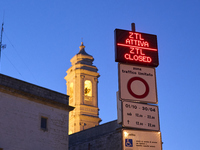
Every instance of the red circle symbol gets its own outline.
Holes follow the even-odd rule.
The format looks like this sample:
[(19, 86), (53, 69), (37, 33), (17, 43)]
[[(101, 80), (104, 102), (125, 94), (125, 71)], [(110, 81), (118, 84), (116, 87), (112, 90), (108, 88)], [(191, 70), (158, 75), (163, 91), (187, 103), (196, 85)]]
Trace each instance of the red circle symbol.
[[(139, 77), (134, 77), (130, 79), (127, 84), (127, 88), (129, 92), (133, 97), (141, 99), (141, 98), (145, 98), (149, 93), (149, 86), (147, 82), (143, 79)], [(146, 90), (145, 90), (144, 94), (140, 95), (135, 94), (132, 90), (131, 87), (131, 85), (133, 81), (137, 81), (137, 80), (142, 82), (145, 86)]]

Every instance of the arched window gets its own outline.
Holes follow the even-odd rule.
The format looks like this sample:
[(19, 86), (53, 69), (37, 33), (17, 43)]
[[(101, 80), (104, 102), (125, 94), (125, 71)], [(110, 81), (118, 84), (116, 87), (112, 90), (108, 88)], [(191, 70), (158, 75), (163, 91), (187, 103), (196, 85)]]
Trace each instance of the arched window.
[(92, 82), (89, 80), (85, 80), (84, 85), (84, 95), (86, 96), (90, 96), (91, 98), (92, 94)]
[(73, 83), (71, 81), (70, 86), (70, 88), (69, 95), (71, 99), (73, 96)]

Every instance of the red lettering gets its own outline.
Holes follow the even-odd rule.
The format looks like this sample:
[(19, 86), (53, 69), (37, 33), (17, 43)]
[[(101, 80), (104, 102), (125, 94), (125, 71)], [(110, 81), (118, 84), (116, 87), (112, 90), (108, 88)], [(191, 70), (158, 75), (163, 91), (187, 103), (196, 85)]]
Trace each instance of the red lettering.
[(149, 47), (149, 43), (145, 41), (138, 41), (138, 46), (147, 47)]
[(133, 58), (129, 57), (132, 55), (128, 54), (126, 54), (124, 55), (125, 59), (129, 60), (133, 60)]
[(135, 48), (131, 48), (130, 52), (131, 54), (135, 54), (135, 52), (133, 52)]
[(124, 56), (125, 59), (129, 59), (129, 56), (128, 58), (129, 54), (126, 53)]
[(145, 55), (142, 51), (142, 49), (134, 48), (135, 47), (130, 47), (130, 54), (135, 54), (134, 50), (135, 50), (137, 55)]
[(139, 50), (141, 50), (136, 48), (136, 50), (137, 52), (135, 53), (139, 54)]
[(139, 41), (138, 44), (138, 46), (144, 46), (144, 40), (143, 42)]
[(143, 61), (143, 56), (139, 56), (139, 61)]
[(133, 56), (133, 57), (136, 62), (138, 60), (138, 56), (136, 55)]
[(128, 60), (134, 61), (138, 61), (146, 63), (151, 63), (152, 62), (152, 58), (148, 56), (137, 55), (133, 55), (126, 53), (124, 56), (125, 59)]
[[(148, 41), (146, 44), (147, 47), (141, 47), (134, 45), (127, 45), (131, 42), (129, 41), (131, 40), (127, 39), (126, 44), (117, 43), (117, 46), (132, 47), (141, 48), (142, 49), (152, 51), (157, 51), (157, 49), (153, 48), (149, 48)], [(134, 41), (133, 39), (132, 41)]]
[(145, 61), (147, 57), (145, 56), (143, 56), (144, 63), (145, 62), (147, 61)]
[(130, 39), (126, 39), (125, 43), (129, 45), (133, 45), (141, 47), (149, 47), (149, 43), (147, 41), (143, 41)]
[(140, 49), (140, 53), (141, 55), (145, 55), (146, 54), (142, 53), (142, 49)]
[(135, 39), (139, 39), (139, 33), (134, 33), (135, 35)]
[(133, 45), (134, 43), (132, 42), (136, 40), (131, 39), (131, 45)]
[(141, 35), (142, 34), (138, 34), (140, 35), (140, 40), (144, 40)]
[[(143, 36), (139, 33), (137, 33), (129, 32), (129, 38), (133, 39), (141, 40), (145, 40), (141, 37)], [(135, 37), (136, 38), (134, 38), (134, 37)]]
[(148, 57), (147, 60), (148, 63), (152, 62), (152, 61), (151, 57)]
[(133, 36), (133, 32), (129, 32), (130, 36), (129, 34), (129, 38), (135, 38)]
[(130, 44), (130, 40), (128, 39), (126, 39), (126, 44)]
[(149, 43), (147, 42), (146, 41), (144, 47), (149, 47)]
[(134, 40), (135, 44), (134, 42), (134, 45), (138, 45), (138, 40)]

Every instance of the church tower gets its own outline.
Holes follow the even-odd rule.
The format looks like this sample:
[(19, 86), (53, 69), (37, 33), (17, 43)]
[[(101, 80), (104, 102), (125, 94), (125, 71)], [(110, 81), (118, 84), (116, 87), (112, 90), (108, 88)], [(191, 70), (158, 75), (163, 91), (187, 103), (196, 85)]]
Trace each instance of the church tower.
[(74, 106), (75, 108), (74, 110), (70, 112), (69, 117), (69, 134), (71, 134), (90, 128), (99, 125), (100, 120), (99, 115), (98, 110), (99, 112), (98, 103), (98, 93), (97, 88), (99, 73), (97, 73), (98, 70), (96, 66), (93, 65), (94, 58), (90, 55), (86, 53), (85, 48), (82, 41), (79, 52), (70, 60), (72, 66), (67, 70), (67, 74), (65, 77), (67, 88), (67, 95), (69, 95), (69, 104), (70, 106)]

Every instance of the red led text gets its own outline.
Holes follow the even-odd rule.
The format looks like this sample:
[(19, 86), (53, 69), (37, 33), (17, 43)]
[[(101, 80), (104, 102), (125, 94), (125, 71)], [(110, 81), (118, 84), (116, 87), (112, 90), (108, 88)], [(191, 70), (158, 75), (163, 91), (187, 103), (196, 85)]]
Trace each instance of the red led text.
[(136, 55), (132, 55), (127, 53), (124, 55), (124, 58), (127, 60), (138, 61), (147, 63), (151, 63), (152, 62), (152, 58), (147, 56)]
[(129, 38), (126, 39), (125, 43), (129, 45), (132, 45), (142, 47), (149, 47), (149, 43), (143, 39), (141, 34), (140, 33), (130, 32), (129, 33)]
[(124, 44), (122, 43), (117, 43), (118, 46), (129, 47), (130, 47), (130, 49), (129, 53), (125, 53), (124, 56), (125, 59), (128, 60), (133, 61), (137, 61), (146, 63), (150, 63), (152, 62), (152, 58), (150, 56), (146, 56), (145, 52), (143, 50), (157, 51), (157, 49), (151, 48), (150, 49), (149, 43), (150, 42), (146, 41), (145, 40), (142, 36), (142, 34), (133, 32), (129, 32), (129, 35), (127, 39), (125, 39)]

